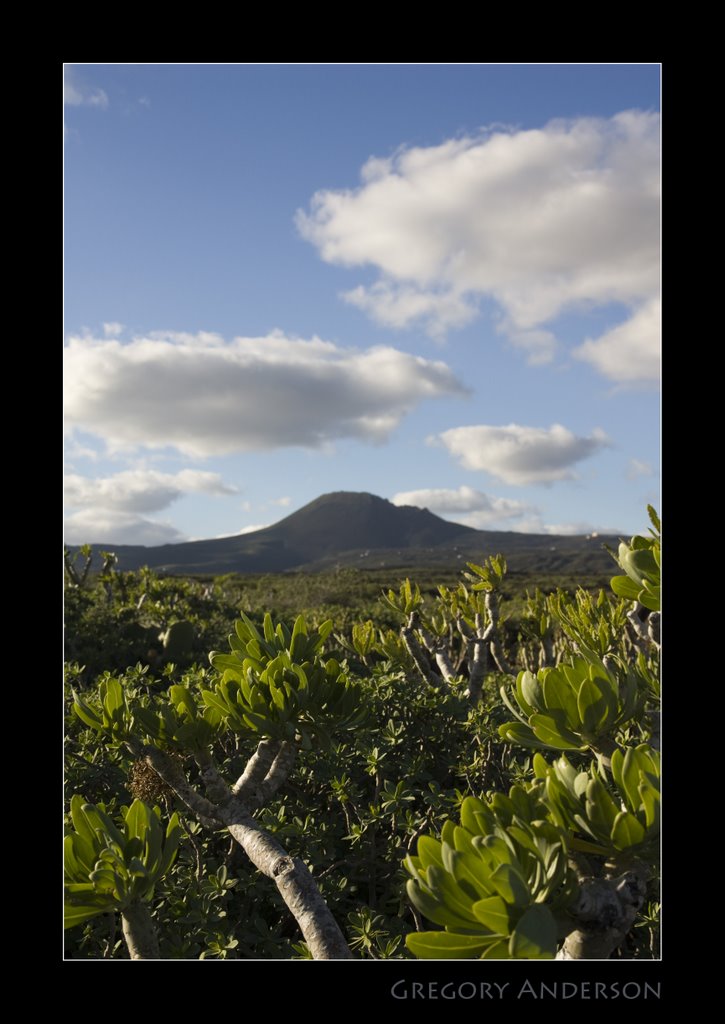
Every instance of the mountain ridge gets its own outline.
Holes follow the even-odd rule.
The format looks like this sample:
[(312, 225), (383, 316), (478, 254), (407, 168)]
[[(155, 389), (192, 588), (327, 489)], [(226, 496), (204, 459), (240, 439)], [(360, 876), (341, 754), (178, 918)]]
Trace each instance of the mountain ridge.
[(542, 570), (563, 571), (574, 556), (579, 563), (584, 555), (589, 571), (603, 571), (613, 565), (600, 543), (605, 540), (616, 546), (618, 537), (596, 538), (479, 530), (444, 520), (427, 510), (411, 506), (395, 506), (389, 501), (367, 492), (338, 491), (324, 494), (274, 524), (255, 531), (221, 538), (181, 542), (156, 546), (94, 544), (117, 554), (119, 570), (132, 570), (143, 566), (174, 574), (206, 574), (317, 571), (341, 565), (375, 568), (383, 566), (455, 564), (459, 559), (476, 560), (501, 552), (509, 561), (511, 569), (533, 562)]

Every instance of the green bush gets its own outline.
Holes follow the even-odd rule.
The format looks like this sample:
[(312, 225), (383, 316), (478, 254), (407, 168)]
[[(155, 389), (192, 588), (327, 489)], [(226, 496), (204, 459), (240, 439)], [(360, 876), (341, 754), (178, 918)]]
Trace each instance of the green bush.
[[(652, 535), (620, 546), (612, 595), (537, 591), (518, 606), (519, 625), (512, 627), (502, 558), (469, 565), (458, 583), (421, 588), (407, 580), (375, 606), (354, 572), (337, 584), (359, 590), (359, 612), (349, 604), (335, 622), (323, 615), (327, 600), (343, 608), (341, 591), (300, 576), (292, 591), (322, 603), (290, 617), (249, 606), (252, 586), (226, 576), (216, 581), (162, 579), (150, 572), (119, 573), (108, 556), (98, 575), (75, 565), (68, 573), (67, 615), (68, 956), (72, 958), (303, 958), (352, 955), (368, 959), (423, 957), (487, 958), (646, 957), (657, 956), (659, 821), (659, 524), (654, 518)], [(341, 944), (318, 948), (295, 913), (285, 885), (310, 885), (338, 930)], [(254, 593), (282, 602), (278, 579), (265, 577)], [(603, 945), (592, 906), (614, 922)], [(260, 842), (274, 862), (255, 859)]]

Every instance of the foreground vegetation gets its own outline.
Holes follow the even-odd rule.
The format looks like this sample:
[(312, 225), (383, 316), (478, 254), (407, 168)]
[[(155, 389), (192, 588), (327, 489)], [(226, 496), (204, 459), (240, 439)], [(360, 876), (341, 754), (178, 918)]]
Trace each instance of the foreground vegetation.
[(659, 525), (653, 513), (651, 535), (619, 546), (620, 573), (606, 589), (569, 590), (510, 578), (499, 557), (415, 585), (407, 580), (379, 597), (381, 579), (352, 570), (313, 576), (165, 580), (147, 570), (120, 574), (109, 554), (96, 573), (88, 551), (67, 559), (67, 956), (74, 958), (552, 958), (651, 958), (658, 955), (659, 763)]

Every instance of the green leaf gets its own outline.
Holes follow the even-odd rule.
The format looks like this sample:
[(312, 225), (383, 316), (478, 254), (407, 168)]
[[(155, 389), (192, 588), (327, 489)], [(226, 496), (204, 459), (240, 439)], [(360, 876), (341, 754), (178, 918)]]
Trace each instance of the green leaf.
[(225, 654), (216, 652), (212, 652), (209, 657), (211, 665), (219, 672), (230, 672), (234, 678), (241, 678), (243, 671), (243, 661), (235, 654)]
[[(506, 707), (510, 710), (512, 714), (523, 726), (527, 727), (527, 718), (524, 718), (520, 710), (515, 707), (507, 691), (507, 686), (501, 686), (500, 691), (501, 697)], [(526, 709), (527, 705), (522, 695), (517, 692), (517, 696), (522, 708)], [(524, 711), (527, 716), (533, 713), (533, 709)]]
[(482, 954), (497, 937), (491, 936), (487, 937), (451, 932), (443, 932), (432, 931), (411, 933), (406, 936), (406, 945), (413, 955), (421, 959), (469, 959), (480, 958)]
[(426, 869), (431, 863), (443, 868), (442, 846), (440, 842), (432, 837), (424, 835), (418, 839), (417, 848), (417, 854), (420, 859), (422, 866)]
[[(517, 723), (511, 723), (499, 726), (498, 733), (504, 739), (534, 749), (562, 749), (562, 744), (557, 740), (555, 743), (547, 742), (540, 738), (527, 726)], [(578, 743), (576, 748), (579, 749)]]
[(639, 796), (640, 772), (639, 759), (634, 748), (626, 748), (622, 762), (619, 788), (626, 797), (631, 810), (636, 812), (639, 807)]
[[(92, 814), (93, 806), (86, 803), (80, 795), (76, 794), (71, 798), (70, 805), (71, 818), (73, 826), (80, 837), (88, 842), (94, 851), (99, 849), (99, 840), (96, 833), (96, 828), (103, 825), (96, 816)], [(87, 812), (86, 807), (90, 809)]]
[(455, 863), (456, 879), (462, 884), (466, 884), (471, 890), (471, 897), (473, 901), (490, 896), (495, 892), (490, 879), (490, 869), (487, 863), (483, 861), (473, 846), (468, 851), (458, 851)]
[(555, 669), (547, 674), (543, 686), (543, 690), (546, 710), (560, 709), (565, 713), (567, 725), (574, 729), (578, 729), (581, 722), (576, 695), (568, 681), (561, 673)]
[(488, 947), (484, 952), (481, 959), (492, 960), (505, 960), (510, 959), (509, 944), (507, 940), (501, 940)]
[(460, 927), (462, 923), (466, 928), (476, 921), (472, 908), (473, 899), (455, 880), (444, 868), (431, 864), (427, 869), (427, 883), (434, 896), (445, 903), (445, 909), (453, 915), (456, 919), (449, 922), (435, 922), (449, 924), (455, 927)]
[(127, 835), (131, 838), (137, 837), (142, 843), (145, 843), (146, 837), (150, 822), (150, 813), (146, 804), (139, 799), (135, 799), (126, 813), (125, 818)]
[(643, 781), (638, 788), (642, 806), (644, 810), (646, 826), (649, 830), (658, 827), (659, 823), (660, 795), (658, 790), (647, 781)]
[(89, 920), (106, 912), (114, 906), (111, 900), (107, 906), (77, 905), (70, 903), (64, 903), (64, 929), (70, 928)]
[(536, 714), (530, 717), (530, 725), (536, 737), (544, 743), (559, 749), (581, 749), (583, 745), (581, 739), (570, 730), (558, 724), (551, 715)]
[(150, 872), (156, 872), (160, 864), (162, 853), (163, 831), (159, 819), (153, 811), (146, 806), (148, 817), (148, 828), (145, 839), (147, 848), (144, 860), (146, 865)]
[(163, 854), (156, 873), (156, 879), (162, 878), (170, 868), (174, 862), (179, 845), (181, 836), (181, 831), (178, 814), (174, 813), (170, 819), (167, 827), (166, 832)]
[(645, 837), (645, 829), (635, 816), (627, 811), (621, 811), (615, 819), (611, 834), (612, 842), (617, 849), (624, 850), (641, 843)]
[(169, 688), (169, 695), (172, 702), (177, 710), (184, 709), (188, 712), (191, 717), (196, 717), (196, 707), (188, 687), (179, 685), (174, 685)]
[(451, 907), (441, 899), (431, 893), (420, 882), (410, 879), (406, 884), (406, 889), (409, 899), (423, 916), (435, 924), (461, 929), (468, 929), (473, 925), (468, 916), (461, 916)]
[(491, 831), (494, 825), (494, 820), (491, 813), (481, 800), (475, 797), (466, 797), (461, 806), (461, 825), (472, 835), (484, 835)]
[(204, 690), (200, 692), (204, 704), (220, 711), (225, 718), (229, 716), (231, 709), (229, 706), (216, 692)]
[(87, 726), (99, 732), (103, 732), (105, 728), (103, 721), (96, 711), (74, 694), (74, 698), (73, 711), (82, 722)]
[[(506, 841), (498, 835), (488, 835), (483, 838), (482, 843), (488, 853), (492, 854), (495, 862), (499, 864), (511, 864), (515, 860), (514, 855), (510, 847)], [(474, 846), (479, 845), (474, 841)]]
[(111, 678), (106, 681), (105, 690), (104, 707), (111, 721), (116, 720), (118, 711), (120, 712), (124, 704), (123, 691), (118, 679)]
[(610, 586), (612, 590), (617, 596), (625, 599), (634, 601), (638, 600), (641, 588), (627, 576), (615, 576), (610, 581)]
[(528, 905), (531, 900), (531, 894), (519, 871), (512, 864), (502, 864), (491, 874), (491, 882), (499, 894), (508, 903), (520, 908)]
[(543, 688), (536, 675), (528, 671), (519, 674), (516, 685), (519, 701), (526, 713), (530, 715), (538, 711), (543, 711), (546, 707), (544, 698), (545, 690), (545, 684)]
[(473, 903), (473, 912), (480, 921), (494, 932), (503, 935), (510, 935), (510, 915), (506, 903), (498, 896), (492, 896)]
[(606, 834), (609, 835), (619, 811), (617, 806), (609, 793), (599, 778), (595, 777), (588, 782), (586, 792), (586, 811), (588, 820)]
[(556, 956), (557, 942), (557, 931), (556, 922), (550, 910), (544, 904), (533, 904), (521, 917), (511, 935), (509, 942), (509, 952), (513, 958), (522, 959), (552, 959)]
[(585, 679), (580, 686), (577, 703), (584, 733), (592, 736), (596, 735), (608, 716), (608, 703), (596, 683), (589, 679)]

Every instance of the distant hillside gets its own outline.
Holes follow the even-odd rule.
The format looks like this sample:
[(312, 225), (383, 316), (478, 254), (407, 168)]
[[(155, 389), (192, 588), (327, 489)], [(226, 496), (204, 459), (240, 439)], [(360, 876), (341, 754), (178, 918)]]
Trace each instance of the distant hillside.
[(554, 536), (477, 530), (444, 520), (425, 509), (398, 506), (369, 493), (335, 492), (320, 497), (274, 525), (254, 532), (231, 537), (150, 547), (122, 545), (96, 545), (116, 552), (120, 570), (138, 569), (143, 566), (174, 574), (203, 574), (283, 572), (293, 570), (319, 571), (337, 566), (377, 567), (454, 565), (457, 561), (479, 560), (491, 554), (502, 553), (513, 571), (606, 573), (614, 564), (601, 546), (604, 541), (616, 547), (617, 537)]

